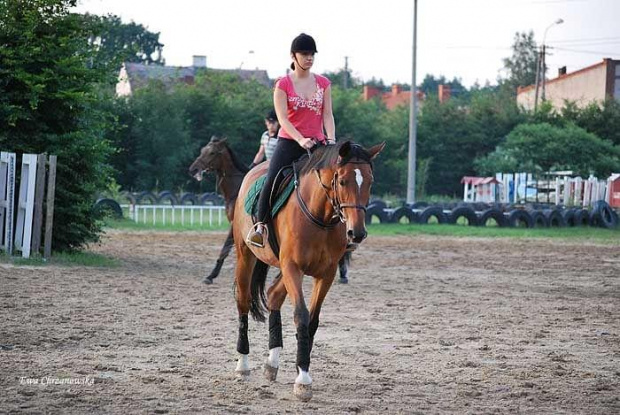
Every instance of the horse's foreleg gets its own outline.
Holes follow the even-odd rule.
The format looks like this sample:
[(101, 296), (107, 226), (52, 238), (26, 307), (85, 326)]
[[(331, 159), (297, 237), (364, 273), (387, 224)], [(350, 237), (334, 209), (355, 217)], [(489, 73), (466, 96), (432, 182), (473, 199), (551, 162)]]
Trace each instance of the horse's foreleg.
[(227, 238), (222, 248), (218, 259), (214, 268), (208, 276), (204, 278), (202, 282), (206, 284), (212, 284), (214, 279), (218, 276), (220, 272), (225, 259), (226, 259), (230, 252), (234, 244), (233, 231), (231, 226)]
[(310, 321), (309, 325), (310, 347), (310, 351), (312, 350), (314, 339), (319, 323), (319, 317), (322, 304), (333, 282), (336, 271), (334, 268), (333, 272), (328, 273), (328, 275), (320, 278), (315, 278), (311, 300), (310, 309)]
[(295, 266), (290, 265), (282, 267), (283, 277), (283, 283), (294, 307), (294, 321), (296, 325), (297, 347), (297, 352), (296, 363), (298, 374), (294, 386), (294, 393), (301, 401), (307, 401), (311, 399), (312, 395), (312, 380), (309, 373), (310, 358), (309, 313), (304, 300), (302, 285), (303, 273)]
[(280, 311), (282, 305), (286, 297), (286, 289), (282, 280), (282, 272), (275, 279), (273, 283), (268, 290), (268, 307), (270, 312), (269, 319), (269, 356), (264, 367), (264, 373), (266, 378), (271, 381), (275, 381), (277, 376), (279, 365), (280, 354), (283, 347), (282, 334), (282, 327)]
[(244, 245), (238, 248), (238, 258), (235, 272), (236, 292), (236, 300), (239, 318), (239, 325), (237, 345), (237, 350), (239, 357), (235, 372), (239, 376), (247, 376), (250, 374), (249, 359), (248, 322), (248, 314), (250, 309), (251, 293), (251, 277), (253, 268), (256, 260), (249, 249)]

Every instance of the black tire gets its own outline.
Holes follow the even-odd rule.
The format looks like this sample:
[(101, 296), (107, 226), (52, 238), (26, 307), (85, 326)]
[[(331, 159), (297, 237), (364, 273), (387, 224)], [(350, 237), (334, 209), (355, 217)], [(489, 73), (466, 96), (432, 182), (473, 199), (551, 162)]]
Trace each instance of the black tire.
[(571, 208), (560, 211), (560, 213), (562, 216), (567, 227), (574, 227), (575, 225), (574, 218), (575, 220), (575, 209)]
[(368, 208), (373, 207), (378, 207), (382, 209), (383, 209), (387, 208), (387, 204), (383, 201), (380, 199), (374, 199), (369, 203)]
[(438, 206), (430, 206), (425, 208), (419, 213), (418, 220), (419, 224), (428, 224), (430, 219), (434, 216), (436, 218), (438, 223), (441, 224), (447, 223), (448, 220), (442, 208)]
[(602, 200), (598, 200), (594, 205), (590, 215), (591, 223), (593, 226), (597, 226), (602, 227), (608, 229), (612, 229), (616, 227), (618, 223), (617, 218), (608, 203)]
[(178, 202), (182, 205), (197, 205), (198, 200), (195, 194), (190, 192), (185, 192), (187, 193), (182, 193)]
[(136, 198), (136, 203), (139, 204), (152, 204), (152, 205), (156, 204), (157, 199), (155, 195), (152, 193), (148, 191), (143, 191), (138, 194)]
[(418, 222), (418, 214), (414, 212), (409, 208), (404, 206), (395, 210), (392, 214), (390, 218), (390, 222), (395, 223), (402, 223), (401, 220), (406, 219), (405, 223), (413, 224)]
[(416, 202), (412, 204), (406, 204), (405, 206), (409, 207), (411, 209), (423, 209), (429, 206), (430, 205), (426, 202), (420, 201), (421, 202)]
[(125, 191), (121, 191), (120, 194), (121, 202), (122, 202), (124, 198), (129, 204), (136, 204), (136, 198), (131, 192)]
[(584, 226), (589, 226), (590, 224), (590, 216), (588, 210), (584, 209), (578, 209), (574, 211), (573, 221), (574, 225), (575, 226), (579, 227)]
[(103, 198), (97, 200), (93, 206), (93, 211), (95, 215), (101, 218), (107, 217), (111, 217), (117, 219), (121, 219), (123, 216), (122, 208), (120, 206), (115, 200), (107, 198)]
[(202, 194), (200, 198), (200, 204), (203, 205), (209, 205), (220, 206), (225, 204), (224, 200), (221, 196), (214, 192), (208, 192), (203, 194)]
[(507, 226), (506, 217), (499, 209), (495, 208), (491, 208), (481, 212), (478, 216), (478, 226), (486, 226), (490, 219), (494, 220), (498, 227), (502, 228)]
[(459, 218), (464, 218), (468, 221), (467, 225), (472, 226), (478, 226), (478, 218), (475, 212), (471, 207), (465, 206), (461, 206), (453, 209), (448, 217), (448, 222), (451, 224), (457, 224)]
[(388, 214), (383, 210), (385, 209), (375, 206), (367, 208), (365, 215), (365, 220), (366, 224), (371, 224), (373, 216), (378, 218), (380, 223), (387, 223), (388, 221)]
[(508, 226), (513, 228), (516, 227), (521, 227), (530, 228), (534, 227), (534, 221), (532, 215), (528, 211), (520, 209), (522, 210), (513, 210), (507, 214), (507, 220)]
[(544, 228), (549, 227), (549, 224), (546, 216), (544, 215), (542, 210), (531, 210), (527, 209), (526, 212), (528, 212), (532, 219), (532, 226), (530, 227), (537, 228)]
[(491, 208), (492, 207), (488, 204), (483, 202), (475, 202), (474, 205), (474, 209), (477, 211), (483, 212)]
[(557, 228), (566, 227), (567, 225), (566, 221), (560, 210), (556, 209), (551, 209), (549, 210), (543, 210), (543, 213), (547, 220), (547, 226)]
[(157, 203), (160, 204), (164, 204), (168, 203), (171, 205), (176, 205), (178, 204), (178, 200), (174, 194), (170, 191), (163, 191), (158, 194), (158, 198)]

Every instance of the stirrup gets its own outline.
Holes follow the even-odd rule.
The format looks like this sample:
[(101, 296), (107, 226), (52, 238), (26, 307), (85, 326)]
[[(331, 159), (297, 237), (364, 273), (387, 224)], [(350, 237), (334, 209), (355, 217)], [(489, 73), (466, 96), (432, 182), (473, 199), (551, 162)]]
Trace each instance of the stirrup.
[[(250, 229), (247, 235), (246, 239), (246, 243), (249, 245), (261, 248), (265, 247), (264, 241), (267, 236), (267, 229), (266, 225), (262, 222), (256, 222)], [(260, 234), (261, 238), (261, 242), (260, 243), (251, 239), (256, 234)], [(261, 227), (262, 232), (258, 232)]]

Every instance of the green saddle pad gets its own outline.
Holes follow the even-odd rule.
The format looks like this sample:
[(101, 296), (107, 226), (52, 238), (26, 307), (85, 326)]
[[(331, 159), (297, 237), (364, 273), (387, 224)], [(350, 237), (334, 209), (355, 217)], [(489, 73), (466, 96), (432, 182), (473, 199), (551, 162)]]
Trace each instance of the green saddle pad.
[[(255, 216), (257, 210), (258, 200), (261, 190), (266, 179), (266, 175), (263, 175), (253, 183), (246, 196), (244, 202), (244, 208), (246, 213), (250, 215), (254, 214)], [(285, 205), (289, 197), (292, 193), (294, 189), (294, 181), (290, 180), (288, 184), (278, 196), (272, 208), (271, 215), (272, 218), (276, 216), (277, 212)]]

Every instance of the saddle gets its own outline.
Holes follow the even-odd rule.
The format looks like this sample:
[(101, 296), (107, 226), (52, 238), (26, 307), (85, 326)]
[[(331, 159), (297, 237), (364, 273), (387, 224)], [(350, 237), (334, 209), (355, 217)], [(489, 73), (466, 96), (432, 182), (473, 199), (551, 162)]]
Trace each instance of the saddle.
[[(271, 218), (274, 218), (279, 211), (283, 208), (294, 189), (293, 172), (292, 166), (285, 166), (278, 174), (274, 183), (278, 185), (271, 190), (270, 198), (271, 214)], [(257, 214), (258, 200), (266, 179), (266, 174), (256, 180), (248, 191), (244, 201), (244, 209), (246, 213), (254, 217)]]

